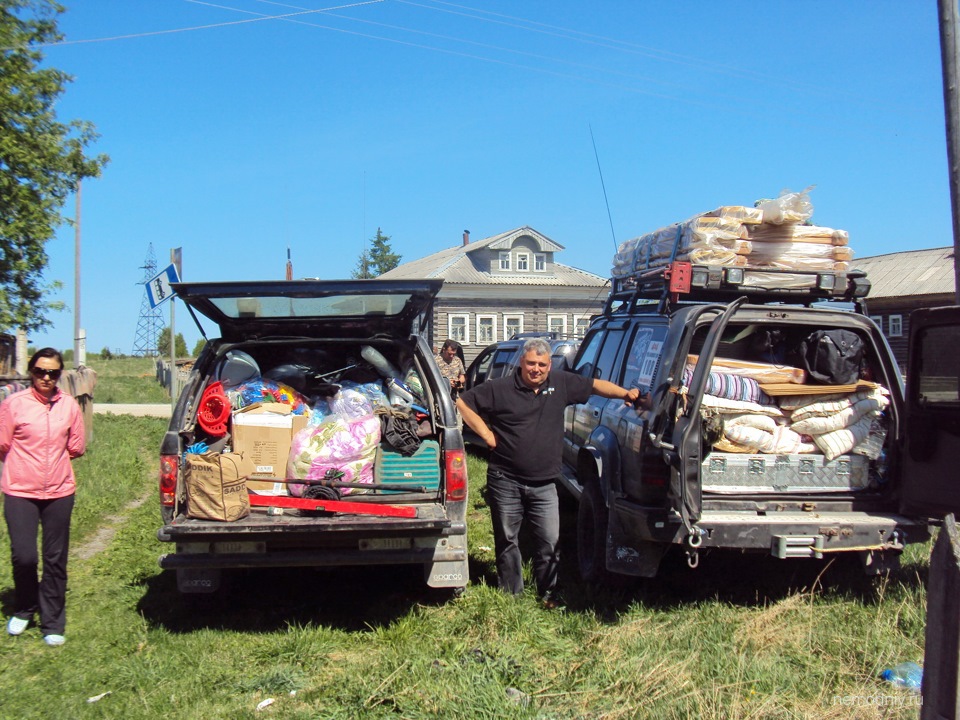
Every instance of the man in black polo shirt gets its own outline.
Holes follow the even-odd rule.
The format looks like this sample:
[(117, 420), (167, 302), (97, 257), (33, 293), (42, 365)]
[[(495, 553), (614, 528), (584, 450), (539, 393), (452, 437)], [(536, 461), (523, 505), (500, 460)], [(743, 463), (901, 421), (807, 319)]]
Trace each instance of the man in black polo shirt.
[(559, 557), (559, 511), (556, 481), (561, 471), (564, 409), (567, 405), (586, 402), (592, 394), (610, 398), (621, 398), (629, 405), (638, 401), (639, 389), (628, 390), (610, 382), (563, 371), (551, 371), (551, 349), (548, 342), (540, 338), (531, 338), (525, 342), (519, 367), (515, 374), (484, 382), (461, 395), (456, 404), (464, 420), (490, 447), (487, 481), (494, 533), (499, 588), (516, 595), (523, 591), (522, 561), (517, 540), (523, 520), (530, 523), (535, 545), (533, 567), (537, 591), (548, 607), (554, 607)]

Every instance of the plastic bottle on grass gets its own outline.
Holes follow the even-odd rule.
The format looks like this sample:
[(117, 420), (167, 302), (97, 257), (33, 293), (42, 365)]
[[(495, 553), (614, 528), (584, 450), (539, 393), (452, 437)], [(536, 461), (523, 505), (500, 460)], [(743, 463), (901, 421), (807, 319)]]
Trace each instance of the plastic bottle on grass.
[(882, 679), (898, 687), (909, 689), (918, 692), (920, 691), (922, 682), (922, 669), (916, 662), (903, 662), (892, 668), (884, 670), (881, 674)]

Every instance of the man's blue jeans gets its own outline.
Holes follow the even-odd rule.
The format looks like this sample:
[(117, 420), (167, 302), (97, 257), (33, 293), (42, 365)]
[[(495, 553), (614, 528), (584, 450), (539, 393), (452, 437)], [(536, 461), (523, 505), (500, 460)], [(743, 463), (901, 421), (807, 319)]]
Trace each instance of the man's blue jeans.
[(498, 582), (500, 589), (515, 594), (523, 592), (522, 561), (518, 540), (522, 524), (526, 520), (532, 533), (534, 548), (532, 560), (534, 578), (538, 594), (542, 596), (554, 591), (557, 581), (559, 562), (559, 505), (556, 485), (553, 481), (534, 485), (525, 484), (492, 467), (486, 476), (494, 533)]

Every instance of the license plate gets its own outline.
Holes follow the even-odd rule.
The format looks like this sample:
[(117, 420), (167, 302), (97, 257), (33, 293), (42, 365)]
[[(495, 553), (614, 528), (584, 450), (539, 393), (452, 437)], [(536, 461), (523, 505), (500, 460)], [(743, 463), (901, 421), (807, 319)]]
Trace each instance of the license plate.
[(266, 552), (265, 542), (255, 542), (231, 541), (229, 542), (217, 542), (213, 543), (213, 554), (261, 554)]
[(373, 539), (360, 539), (359, 544), (359, 550), (400, 550), (412, 548), (412, 538), (375, 538)]

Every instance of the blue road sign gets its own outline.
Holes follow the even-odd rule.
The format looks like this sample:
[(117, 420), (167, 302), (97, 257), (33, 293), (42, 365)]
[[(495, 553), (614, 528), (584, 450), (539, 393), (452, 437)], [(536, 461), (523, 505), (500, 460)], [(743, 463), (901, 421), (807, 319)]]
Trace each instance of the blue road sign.
[(180, 281), (175, 264), (171, 264), (158, 274), (145, 283), (147, 295), (151, 308), (155, 308), (171, 298), (174, 294), (171, 284)]

